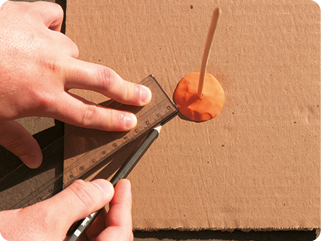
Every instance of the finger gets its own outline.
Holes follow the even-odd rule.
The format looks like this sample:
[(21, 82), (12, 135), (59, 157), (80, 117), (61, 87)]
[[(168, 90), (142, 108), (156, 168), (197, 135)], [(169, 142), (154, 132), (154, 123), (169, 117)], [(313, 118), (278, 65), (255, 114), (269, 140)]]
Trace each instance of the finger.
[(107, 228), (97, 236), (96, 241), (111, 240), (120, 240), (127, 241), (133, 239), (132, 226), (131, 209), (132, 205), (132, 201), (131, 186), (129, 180), (122, 180), (118, 182), (115, 188), (115, 194), (110, 204), (110, 208), (107, 215), (106, 222)]
[(32, 5), (37, 8), (39, 14), (42, 19), (45, 26), (50, 29), (56, 31), (60, 31), (62, 25), (64, 14), (63, 10), (60, 5), (54, 3), (41, 1), (39, 1), (32, 3)]
[(14, 121), (5, 121), (0, 123), (0, 144), (7, 149), (20, 158), (28, 167), (32, 168), (36, 168), (40, 166), (42, 162), (42, 153), (40, 148), (37, 142), (27, 130), (23, 126), (18, 123)]
[(124, 179), (118, 182), (115, 188), (115, 195), (111, 202), (110, 203), (110, 208), (107, 216), (106, 223), (107, 226), (111, 226), (130, 227), (131, 230), (132, 225), (131, 212), (132, 204), (132, 200), (131, 185), (129, 181), (130, 180)]
[(94, 239), (95, 238), (105, 229), (106, 229), (106, 217), (107, 213), (106, 209), (103, 209), (97, 217), (93, 222), (86, 232), (86, 235), (82, 235), (85, 236), (90, 240)]
[(79, 52), (78, 48), (72, 40), (62, 33), (60, 33), (61, 27), (63, 20), (64, 14), (63, 10), (60, 5), (54, 3), (39, 1), (40, 2), (35, 2), (30, 5), (34, 7), (31, 11), (36, 11), (42, 20), (43, 24), (48, 28), (55, 31), (52, 33), (47, 33), (51, 38), (52, 41), (58, 45), (58, 49), (62, 50), (68, 55), (74, 58), (78, 58)]
[[(90, 214), (102, 208), (109, 203), (113, 196), (114, 192), (112, 184), (106, 180), (98, 179), (91, 182), (85, 182), (81, 180), (77, 180), (68, 187), (53, 197), (37, 204), (21, 210), (22, 217), (33, 215), (33, 221), (38, 223), (33, 223), (31, 226), (36, 229), (39, 228), (41, 231), (46, 230), (48, 238), (49, 236), (53, 240), (63, 240), (65, 237), (67, 232), (72, 224), (86, 217)], [(38, 230), (34, 230), (35, 233)]]
[[(88, 241), (91, 239), (87, 239), (89, 238), (85, 235), (81, 235), (78, 239), (80, 241)], [(65, 238), (65, 240), (66, 240), (66, 239)]]
[(48, 32), (48, 36), (50, 36), (52, 42), (55, 43), (57, 48), (55, 49), (58, 49), (62, 51), (67, 55), (72, 57), (73, 58), (78, 58), (79, 54), (79, 50), (76, 44), (68, 37), (62, 33), (60, 32), (55, 32), (57, 31), (49, 33)]
[(137, 117), (132, 113), (105, 108), (101, 106), (97, 105), (70, 93), (64, 92), (61, 98), (57, 98), (57, 103), (55, 104), (61, 108), (59, 110), (55, 110), (53, 115), (55, 118), (67, 123), (70, 124), (82, 127), (91, 128), (108, 131), (127, 131), (135, 127), (137, 123)]
[(86, 62), (74, 59), (66, 59), (66, 64), (64, 65), (69, 67), (65, 69), (65, 88), (70, 89), (75, 88), (92, 90), (103, 94), (119, 102), (130, 105), (135, 105), (140, 106), (145, 105), (150, 102), (151, 98), (151, 91), (145, 86), (129, 82), (124, 80), (115, 72), (109, 68), (101, 65)]

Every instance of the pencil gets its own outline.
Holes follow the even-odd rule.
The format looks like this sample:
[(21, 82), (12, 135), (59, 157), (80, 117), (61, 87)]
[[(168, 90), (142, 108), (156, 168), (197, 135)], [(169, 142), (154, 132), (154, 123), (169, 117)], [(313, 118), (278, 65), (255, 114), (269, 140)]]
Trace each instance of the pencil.
[[(115, 187), (119, 180), (120, 180), (127, 177), (132, 170), (136, 165), (151, 145), (158, 137), (160, 132), (161, 127), (160, 125), (156, 127), (155, 127), (149, 135), (144, 141), (134, 154), (129, 158), (128, 158), (122, 166), (113, 177), (110, 182), (114, 185)], [(69, 241), (77, 241), (80, 237), (90, 226), (95, 219), (99, 214), (102, 209), (99, 210), (91, 214), (84, 219), (80, 221), (79, 222), (77, 226), (77, 227), (68, 240)]]

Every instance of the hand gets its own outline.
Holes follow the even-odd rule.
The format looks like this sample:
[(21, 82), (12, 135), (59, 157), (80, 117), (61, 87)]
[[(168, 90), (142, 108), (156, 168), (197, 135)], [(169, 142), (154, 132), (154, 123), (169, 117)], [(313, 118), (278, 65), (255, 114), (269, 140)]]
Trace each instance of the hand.
[(18, 156), (28, 167), (35, 168), (41, 165), (42, 155), (39, 145), (31, 135), (19, 124), (11, 120), (23, 117), (36, 116), (51, 117), (72, 125), (109, 131), (126, 131), (131, 129), (138, 123), (135, 115), (131, 113), (104, 108), (68, 92), (71, 88), (86, 89), (101, 93), (119, 102), (132, 105), (145, 105), (151, 100), (151, 93), (148, 88), (125, 81), (111, 69), (103, 66), (78, 60), (78, 48), (71, 40), (60, 32), (63, 16), (63, 12), (60, 6), (54, 3), (44, 2), (25, 3), (8, 1), (3, 4), (0, 10), (0, 131), (0, 144)]
[(115, 195), (111, 183), (100, 179), (90, 182), (76, 181), (67, 188), (55, 196), (49, 199), (23, 209), (6, 211), (0, 212), (0, 232), (4, 239), (8, 241), (44, 241), (61, 241), (66, 238), (66, 234), (70, 227), (73, 223), (84, 218), (93, 212), (100, 209), (110, 202), (110, 208), (108, 213), (104, 210), (99, 215), (87, 231), (86, 235), (80, 238), (81, 241), (98, 241), (111, 240), (128, 241), (133, 239), (131, 215), (131, 189), (129, 180), (123, 180), (119, 181), (115, 188)]

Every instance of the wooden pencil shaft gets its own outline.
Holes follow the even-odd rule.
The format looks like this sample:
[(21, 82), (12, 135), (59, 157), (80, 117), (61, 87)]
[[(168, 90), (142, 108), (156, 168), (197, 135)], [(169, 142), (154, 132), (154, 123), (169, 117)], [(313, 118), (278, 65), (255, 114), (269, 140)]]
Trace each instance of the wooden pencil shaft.
[(114, 186), (116, 185), (118, 181), (124, 178), (126, 178), (139, 161), (157, 137), (158, 137), (159, 133), (157, 130), (153, 129), (151, 133), (138, 149), (135, 151), (134, 155), (129, 158), (122, 166), (110, 181)]
[(218, 21), (220, 13), (220, 9), (218, 8), (216, 8), (213, 13), (211, 22), (209, 30), (207, 37), (203, 55), (201, 66), (199, 82), (197, 95), (200, 99), (201, 98), (203, 90), (204, 83), (204, 79), (206, 67), (208, 59), (209, 53), (213, 39), (215, 31)]

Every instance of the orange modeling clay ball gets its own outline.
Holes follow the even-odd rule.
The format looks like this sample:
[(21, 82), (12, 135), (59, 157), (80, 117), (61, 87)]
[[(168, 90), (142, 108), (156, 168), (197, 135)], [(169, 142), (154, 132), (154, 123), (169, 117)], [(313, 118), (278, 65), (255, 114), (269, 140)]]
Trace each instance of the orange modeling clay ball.
[(220, 112), (223, 106), (225, 99), (224, 91), (221, 85), (213, 75), (206, 73), (204, 77), (204, 86), (202, 96), (199, 98), (197, 95), (198, 88), (199, 78), (200, 73), (193, 72), (186, 75), (179, 83), (175, 91), (174, 96), (174, 100), (181, 114), (182, 114), (189, 119), (195, 121), (205, 121), (217, 116)]

